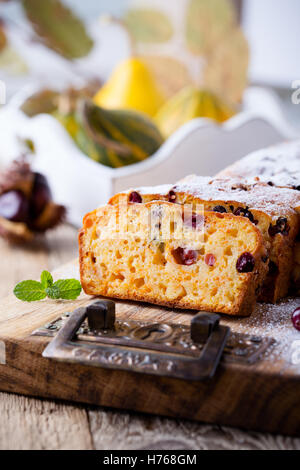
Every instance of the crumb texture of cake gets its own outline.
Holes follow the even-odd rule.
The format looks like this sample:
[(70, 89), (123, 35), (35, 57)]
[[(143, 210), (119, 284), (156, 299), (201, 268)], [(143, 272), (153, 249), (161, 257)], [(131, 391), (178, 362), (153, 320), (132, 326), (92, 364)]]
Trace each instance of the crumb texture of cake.
[(81, 280), (84, 291), (88, 294), (143, 301), (173, 307), (219, 312), (231, 315), (250, 315), (256, 302), (257, 294), (262, 285), (268, 270), (267, 250), (260, 230), (247, 218), (225, 213), (188, 208), (165, 201), (155, 201), (146, 204), (136, 203), (103, 206), (85, 216), (83, 226), (79, 234)]
[[(190, 175), (173, 186), (155, 188), (154, 187), (135, 189), (134, 193), (140, 196), (139, 203), (145, 203), (155, 200), (163, 200), (183, 205), (188, 204), (196, 205), (203, 204), (205, 210), (221, 213), (228, 213), (246, 218), (260, 230), (264, 239), (268, 252), (270, 270), (259, 297), (260, 301), (273, 303), (286, 296), (291, 286), (291, 276), (296, 276), (296, 271), (294, 265), (294, 255), (295, 240), (299, 231), (300, 222), (299, 217), (300, 193), (289, 188), (276, 188), (264, 183), (248, 183), (239, 179), (215, 179)], [(116, 204), (130, 202), (133, 189), (116, 195), (110, 200), (110, 204)]]

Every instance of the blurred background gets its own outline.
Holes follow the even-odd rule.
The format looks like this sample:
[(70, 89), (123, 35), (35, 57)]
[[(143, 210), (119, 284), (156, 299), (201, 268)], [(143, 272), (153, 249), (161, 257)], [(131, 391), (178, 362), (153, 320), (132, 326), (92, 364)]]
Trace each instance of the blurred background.
[(69, 221), (80, 226), (83, 214), (97, 205), (105, 203), (114, 193), (127, 188), (173, 182), (190, 173), (212, 175), (252, 151), (300, 135), (300, 55), (297, 49), (300, 42), (300, 0), (175, 0), (51, 0), (0, 0), (0, 144), (0, 165), (5, 166), (15, 158), (26, 155), (34, 169), (48, 178), (55, 199), (67, 206)]
[[(225, 4), (231, 2), (236, 10), (236, 14), (249, 45), (249, 67), (247, 73), (249, 83), (272, 87), (280, 98), (287, 118), (300, 129), (300, 109), (291, 102), (292, 81), (300, 79), (300, 65), (298, 45), (300, 38), (298, 23), (300, 15), (300, 4), (298, 0), (263, 0), (198, 1), (191, 2), (184, 0), (173, 1), (121, 0), (108, 1), (104, 0), (62, 0), (63, 4), (69, 7), (74, 14), (84, 21), (86, 30), (94, 42), (92, 50), (81, 51), (75, 60), (67, 60), (55, 50), (55, 43), (63, 37), (59, 25), (63, 26), (64, 17), (54, 8), (50, 16), (47, 3), (58, 4), (59, 2), (15, 0), (1, 0), (0, 5), (0, 18), (2, 30), (6, 37), (5, 48), (0, 38), (0, 79), (6, 82), (7, 100), (23, 86), (30, 83), (62, 88), (67, 85), (79, 85), (86, 79), (96, 78), (105, 81), (117, 63), (133, 52), (128, 31), (133, 32), (137, 41), (134, 53), (155, 56), (179, 58), (191, 75), (189, 79), (200, 83), (204, 79), (200, 72), (207, 75), (212, 87), (217, 91), (223, 91), (218, 82), (224, 80), (219, 67), (225, 67), (226, 78), (237, 91), (236, 97), (231, 90), (226, 90), (226, 98), (238, 98), (244, 85), (244, 68), (247, 57), (237, 32), (225, 45), (222, 40), (226, 24), (230, 19), (231, 14)], [(196, 25), (190, 20), (190, 44), (186, 42), (185, 33), (189, 5), (194, 4), (196, 20), (198, 2), (199, 26), (207, 44), (195, 44), (201, 37), (192, 39)], [(167, 17), (167, 22), (162, 16), (151, 32), (148, 27), (152, 20), (143, 16), (133, 15), (137, 11), (157, 10)], [(185, 85), (185, 70), (179, 66), (178, 73)], [(220, 51), (212, 58), (206, 59), (211, 56), (216, 46)], [(148, 37), (143, 37), (142, 28), (148, 28)], [(203, 71), (205, 59), (209, 62), (209, 69)], [(47, 22), (43, 16), (43, 8), (48, 16)], [(42, 42), (47, 43), (48, 48), (43, 50)], [(235, 75), (235, 81), (231, 78), (230, 74)], [(89, 57), (84, 57), (85, 51)]]

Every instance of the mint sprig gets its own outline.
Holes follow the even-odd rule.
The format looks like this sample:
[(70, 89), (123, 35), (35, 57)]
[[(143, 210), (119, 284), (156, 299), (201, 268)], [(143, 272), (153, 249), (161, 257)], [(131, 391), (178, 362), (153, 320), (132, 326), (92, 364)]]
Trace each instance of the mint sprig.
[(82, 288), (80, 282), (75, 279), (61, 279), (54, 282), (51, 274), (47, 271), (43, 271), (41, 275), (41, 282), (32, 280), (26, 280), (21, 282), (16, 285), (13, 292), (18, 299), (29, 302), (41, 300), (47, 297), (53, 299), (59, 299), (74, 300), (80, 295)]
[(45, 289), (52, 286), (53, 284), (53, 278), (50, 272), (44, 270), (41, 275), (41, 283)]
[(53, 284), (53, 288), (57, 288), (60, 293), (60, 298), (63, 299), (76, 299), (79, 295), (81, 291), (81, 286), (80, 282), (74, 279), (62, 279), (57, 281)]
[(23, 281), (19, 283), (15, 286), (14, 291), (15, 296), (21, 300), (23, 300), (29, 302), (37, 300), (41, 300), (44, 299), (47, 295), (43, 286), (40, 282), (32, 280), (26, 280), (28, 281)]

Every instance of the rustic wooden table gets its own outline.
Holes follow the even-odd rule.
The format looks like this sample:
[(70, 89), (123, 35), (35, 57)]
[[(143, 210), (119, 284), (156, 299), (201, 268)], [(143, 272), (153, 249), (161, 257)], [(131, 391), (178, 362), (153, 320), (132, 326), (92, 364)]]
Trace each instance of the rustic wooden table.
[[(127, 450), (146, 449), (165, 450), (226, 449), (300, 449), (300, 439), (265, 434), (244, 432), (236, 429), (210, 425), (203, 425), (181, 420), (174, 420), (85, 406), (28, 398), (12, 394), (0, 393), (0, 449), (88, 449), (107, 450), (114, 449)], [(0, 239), (0, 257), (1, 261), (0, 278), (0, 295), (5, 296), (11, 291), (16, 283), (27, 278), (38, 278), (43, 269), (53, 269), (75, 257), (77, 252), (77, 241), (76, 230), (70, 226), (64, 225), (51, 233), (44, 239), (25, 248), (12, 246)]]

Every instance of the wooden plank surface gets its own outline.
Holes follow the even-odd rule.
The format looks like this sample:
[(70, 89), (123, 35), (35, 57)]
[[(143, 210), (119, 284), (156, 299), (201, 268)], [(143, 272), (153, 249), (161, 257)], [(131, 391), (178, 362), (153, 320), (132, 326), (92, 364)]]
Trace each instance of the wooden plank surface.
[[(14, 394), (0, 393), (0, 449), (89, 449), (93, 448), (88, 415), (84, 408), (50, 401), (28, 398)], [(0, 296), (4, 297), (10, 293), (17, 282), (29, 277), (38, 278), (43, 268), (51, 270), (73, 257), (77, 250), (76, 230), (66, 225), (59, 228), (46, 237), (26, 247), (10, 245), (0, 239), (0, 255), (1, 259), (0, 282)]]
[[(91, 448), (104, 449), (116, 448), (120, 449), (151, 448), (163, 449), (204, 448), (273, 448), (300, 449), (300, 440), (286, 437), (255, 433), (249, 433), (230, 428), (223, 428), (195, 423), (184, 420), (176, 420), (138, 415), (116, 411), (112, 411), (35, 399), (4, 393), (0, 393), (0, 448), (78, 448), (87, 449)], [(0, 242), (0, 255), (3, 261), (0, 272), (1, 280), (0, 286), (1, 294), (5, 296), (20, 279), (38, 277), (42, 269), (51, 269), (73, 257), (76, 252), (76, 231), (68, 227), (62, 227), (38, 245), (25, 249), (10, 247), (5, 242)], [(151, 317), (151, 309), (147, 313)]]

